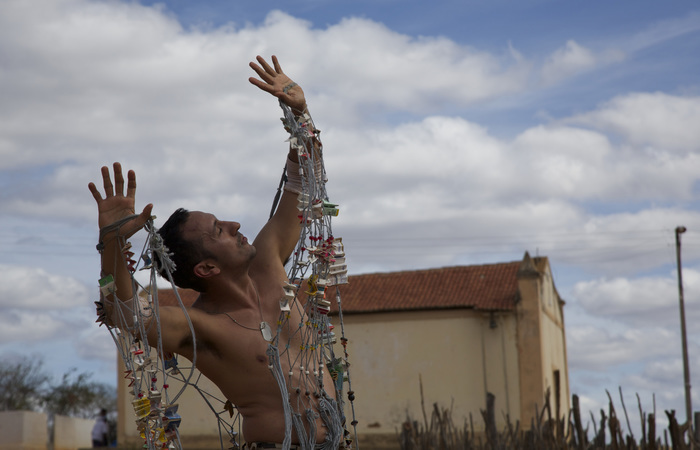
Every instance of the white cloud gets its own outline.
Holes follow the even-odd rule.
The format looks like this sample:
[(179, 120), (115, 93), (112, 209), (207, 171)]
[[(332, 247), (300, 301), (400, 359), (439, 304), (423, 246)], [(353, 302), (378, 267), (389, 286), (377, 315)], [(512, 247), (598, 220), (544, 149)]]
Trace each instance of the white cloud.
[[(573, 289), (573, 294), (581, 306), (592, 316), (612, 317), (623, 323), (640, 326), (651, 323), (661, 326), (677, 327), (679, 323), (679, 292), (676, 272), (667, 277), (643, 277), (632, 279), (620, 277), (608, 280), (604, 278), (576, 283)], [(700, 271), (686, 268), (683, 272), (684, 304), (688, 323), (694, 323), (700, 319)]]
[[(435, 102), (467, 103), (523, 88), (522, 70), (517, 64), (512, 68), (488, 54), (461, 47), (443, 38), (412, 39), (365, 19), (349, 19), (321, 30), (281, 12), (272, 12), (260, 28), (223, 28), (213, 31), (183, 30), (176, 20), (158, 10), (133, 3), (66, 0), (34, 4), (31, 11), (16, 1), (0, 4), (0, 43), (3, 53), (3, 104), (0, 108), (0, 167), (7, 169), (30, 164), (75, 161), (93, 164), (111, 153), (156, 163), (168, 150), (211, 153), (225, 150), (264, 134), (259, 124), (275, 110), (275, 103), (248, 84), (247, 78), (253, 74), (246, 64), (258, 53), (266, 55), (284, 48), (282, 59), (284, 69), (308, 86), (321, 110), (343, 104), (342, 116), (367, 103), (388, 107), (423, 111)], [(287, 45), (289, 36), (295, 36), (295, 46)], [(353, 45), (348, 47), (348, 35), (353, 36)]]
[[(569, 127), (558, 127), (536, 126), (525, 131), (516, 138), (513, 144), (513, 156), (523, 163), (533, 176), (530, 186), (541, 195), (571, 198), (595, 198), (608, 191), (610, 182), (615, 179), (611, 172), (616, 168), (608, 166), (612, 154), (615, 150), (605, 136), (597, 132)], [(522, 170), (522, 165), (518, 167)]]
[[(100, 327), (96, 324), (85, 329), (85, 330), (77, 336), (74, 343), (76, 354), (82, 358), (88, 360), (100, 360), (116, 367), (117, 352), (114, 341), (111, 337), (108, 331), (104, 326)], [(89, 346), (84, 344), (89, 342)]]
[(546, 85), (554, 84), (567, 78), (574, 76), (603, 64), (620, 61), (624, 58), (624, 54), (618, 50), (612, 50), (601, 52), (597, 54), (573, 40), (568, 40), (565, 45), (552, 53), (546, 60), (541, 69), (541, 74), (542, 82)]
[[(618, 96), (602, 105), (597, 110), (577, 115), (567, 120), (567, 122), (591, 126), (603, 131), (613, 133), (620, 136), (631, 145), (643, 148), (648, 146), (660, 154), (667, 152), (674, 153), (698, 152), (700, 148), (700, 129), (697, 125), (700, 121), (700, 97), (684, 97), (658, 92), (656, 93), (634, 93)], [(698, 173), (697, 167), (692, 173), (697, 177)], [(675, 169), (682, 170), (682, 166)]]
[(87, 287), (72, 277), (56, 275), (38, 267), (28, 267), (0, 264), (0, 339), (0, 345), (18, 342), (31, 342), (52, 341), (75, 338), (81, 331), (93, 326), (95, 309)]
[(618, 366), (667, 356), (669, 347), (669, 341), (677, 341), (673, 333), (649, 323), (646, 329), (630, 329), (612, 330), (590, 325), (569, 327), (567, 331), (567, 346), (570, 366), (571, 370), (612, 370)]
[(4, 309), (11, 308), (19, 310), (56, 310), (73, 308), (77, 306), (85, 306), (89, 304), (89, 294), (86, 286), (72, 278), (53, 275), (40, 268), (22, 267), (7, 265), (0, 265), (0, 308)]
[(638, 387), (644, 387), (648, 389), (659, 386), (661, 384), (670, 384), (682, 378), (683, 374), (682, 356), (680, 350), (674, 354), (660, 361), (652, 361), (647, 364), (642, 373), (631, 377), (635, 382)]
[(671, 40), (696, 31), (700, 28), (700, 12), (696, 11), (691, 11), (685, 15), (680, 17), (674, 17), (658, 21), (653, 23), (645, 29), (629, 38), (628, 42), (624, 46), (631, 51), (639, 51), (666, 41)]
[(564, 47), (557, 50), (551, 55), (542, 67), (542, 76), (545, 83), (550, 84), (581, 71), (591, 68), (595, 65), (596, 61), (592, 52), (572, 40), (568, 40)]
[[(621, 386), (627, 399), (627, 408), (641, 401), (644, 412), (651, 412), (655, 401), (665, 409), (682, 410), (683, 400), (682, 386), (683, 374), (676, 272), (663, 276), (639, 276), (633, 279), (619, 277), (610, 279), (604, 278), (578, 283), (574, 286), (572, 304), (584, 309), (577, 314), (588, 316), (567, 327), (567, 342), (570, 365), (576, 391), (588, 394), (587, 407), (596, 410), (596, 402), (605, 403), (602, 393), (592, 391), (606, 385), (611, 391), (616, 386)], [(691, 372), (697, 374), (700, 364), (691, 356), (700, 353), (700, 337), (691, 324), (700, 320), (699, 273), (696, 267), (684, 269), (685, 300)], [(665, 415), (657, 421), (662, 428), (666, 426)], [(618, 392), (611, 392), (613, 400), (617, 402)]]
[[(349, 19), (323, 29), (277, 11), (259, 27), (183, 30), (171, 16), (137, 4), (101, 3), (84, 9), (78, 0), (48, 6), (41, 16), (17, 15), (17, 22), (37, 27), (67, 21), (73, 25), (64, 37), (60, 27), (48, 27), (55, 36), (23, 44), (25, 58), (14, 62), (5, 89), (28, 114), (15, 115), (12, 107), (0, 104), (0, 133), (10, 149), (1, 162), (9, 168), (38, 162), (51, 168), (45, 178), (0, 201), (5, 211), (18, 216), (94, 222), (96, 209), (85, 185), (99, 178), (99, 166), (118, 159), (138, 173), (137, 208), (152, 201), (160, 224), (178, 206), (208, 211), (243, 223), (245, 234), (252, 236), (266, 218), (287, 149), (275, 102), (246, 82), (252, 73), (246, 63), (255, 53), (270, 54), (291, 34), (300, 43), (279, 56), (286, 71), (303, 83), (324, 138), (329, 175), (329, 191), (342, 205), (336, 227), (361, 234), (384, 238), (379, 258), (365, 257), (376, 250), (367, 244), (354, 255), (359, 267), (376, 267), (379, 259), (396, 268), (405, 263), (405, 254), (385, 248), (392, 245), (421, 255), (416, 264), (450, 264), (476, 261), (485, 249), (503, 251), (506, 258), (537, 250), (565, 263), (586, 267), (594, 273), (624, 274), (654, 266), (667, 252), (663, 232), (679, 223), (700, 227), (700, 214), (663, 207), (670, 197), (692, 198), (700, 164), (695, 153), (640, 147), (633, 127), (620, 139), (609, 134), (608, 112), (621, 110), (631, 120), (647, 113), (614, 101), (586, 114), (525, 129), (513, 139), (499, 138), (478, 123), (453, 116), (431, 116), (395, 125), (372, 119), (385, 111), (430, 111), (436, 100), (452, 106), (528, 88), (521, 78), (529, 63), (520, 55), (515, 63), (439, 38), (413, 39), (366, 19)], [(640, 202), (637, 211), (596, 214), (585, 204), (630, 202)], [(425, 248), (408, 249), (406, 243), (437, 235), (468, 242), (462, 247), (430, 242), (430, 258)], [(559, 59), (580, 68), (593, 52), (573, 42)], [(116, 7), (104, 34), (85, 39), (110, 13)], [(658, 127), (655, 140), (675, 140), (672, 129)], [(45, 86), (22, 73), (54, 78), (55, 84)], [(349, 33), (364, 50), (359, 54), (347, 46)], [(76, 62), (56, 68), (55, 55)], [(682, 97), (665, 96), (663, 102), (685, 104)], [(619, 239), (621, 233), (650, 233), (631, 239)], [(69, 42), (52, 49), (48, 41)], [(121, 32), (141, 38), (136, 44)], [(96, 48), (107, 49), (92, 60)], [(605, 60), (595, 53), (594, 62)]]
[(423, 38), (415, 39), (394, 32), (380, 24), (363, 19), (354, 18), (341, 21), (338, 25), (330, 27), (319, 42), (319, 48), (324, 57), (320, 59), (320, 68), (329, 70), (332, 92), (351, 102), (369, 103), (405, 110), (424, 111), (425, 107), (444, 102), (457, 103), (467, 103), (521, 90), (526, 82), (530, 66), (520, 58), (514, 57), (502, 62), (498, 57), (466, 47), (462, 47), (445, 38)]
[[(683, 418), (684, 404), (684, 370), (680, 345), (668, 346), (668, 356), (655, 361), (648, 362), (639, 373), (625, 373), (621, 381), (628, 393), (635, 392), (640, 393), (645, 399), (650, 399), (653, 395), (657, 395), (657, 402), (664, 405), (664, 409), (676, 409)], [(689, 370), (691, 376), (696, 375), (700, 369), (700, 365), (693, 356), (697, 354), (698, 348), (694, 347), (690, 349)], [(700, 395), (692, 388), (691, 393), (694, 405), (700, 399)], [(678, 405), (673, 407), (668, 405)]]
[(52, 310), (42, 311), (10, 310), (4, 310), (0, 318), (0, 344), (28, 342), (36, 342), (66, 337), (74, 333), (76, 329), (75, 324), (60, 318)]
[[(383, 110), (431, 110), (437, 103), (461, 104), (526, 88), (527, 61), (520, 55), (513, 62), (440, 38), (409, 38), (367, 19), (347, 19), (323, 29), (280, 12), (272, 12), (260, 27), (183, 30), (176, 20), (159, 10), (130, 3), (94, 3), (67, 0), (48, 4), (40, 15), (33, 15), (13, 1), (0, 7), (24, 29), (44, 32), (29, 39), (4, 40), (6, 47), (25, 57), (13, 61), (4, 89), (16, 101), (0, 106), (0, 134), (6, 144), (2, 162), (7, 168), (36, 163), (58, 165), (43, 183), (28, 187), (17, 196), (3, 200), (3, 208), (18, 215), (94, 219), (94, 207), (85, 186), (98, 178), (98, 166), (119, 159), (139, 173), (139, 203), (154, 202), (161, 217), (180, 205), (246, 221), (262, 221), (250, 213), (270, 201), (284, 159), (284, 133), (274, 119), (279, 113), (275, 103), (246, 82), (252, 73), (245, 63), (256, 53), (269, 54), (292, 34), (297, 42), (282, 59), (284, 69), (305, 84), (327, 146), (331, 191), (343, 196), (344, 206), (363, 221), (386, 225), (431, 218), (458, 221), (469, 220), (486, 205), (506, 213), (499, 219), (512, 220), (508, 210), (519, 202), (562, 207), (560, 214), (570, 218), (571, 201), (627, 200), (681, 193), (688, 196), (697, 177), (698, 157), (634, 148), (635, 141), (612, 143), (606, 133), (611, 120), (602, 121), (610, 106), (570, 120), (594, 129), (557, 125), (531, 127), (510, 141), (497, 138), (477, 124), (457, 117), (436, 116), (394, 127), (365, 121), (370, 102)], [(548, 64), (552, 74), (588, 67), (605, 59), (571, 40)], [(671, 135), (659, 127), (658, 140)]]
[[(343, 193), (363, 201), (363, 209), (368, 216), (380, 217), (398, 213), (425, 217), (436, 213), (449, 214), (466, 206), (464, 199), (466, 192), (470, 195), (472, 202), (481, 203), (484, 199), (493, 198), (494, 193), (486, 190), (480, 191), (479, 186), (494, 186), (507, 181), (507, 159), (503, 153), (503, 144), (489, 135), (483, 128), (459, 118), (441, 117), (430, 117), (418, 123), (407, 123), (392, 129), (372, 129), (359, 133), (354, 129), (333, 129), (332, 142), (328, 143), (329, 188), (339, 187)], [(381, 200), (382, 204), (373, 209), (368, 203)], [(362, 177), (363, 183), (356, 182), (359, 173)], [(502, 170), (487, 170), (500, 165)]]
[[(319, 112), (324, 130), (342, 129), (355, 136), (367, 125), (345, 126), (353, 111), (364, 112), (369, 102), (384, 108), (412, 109), (423, 112), (436, 102), (466, 103), (523, 88), (520, 65), (438, 38), (412, 39), (366, 19), (349, 19), (325, 29), (313, 29), (308, 22), (274, 11), (260, 27), (185, 30), (171, 17), (158, 10), (131, 3), (66, 0), (46, 3), (36, 15), (17, 1), (0, 4), (0, 28), (13, 37), (0, 40), (4, 52), (14, 56), (0, 63), (5, 71), (0, 91), (6, 100), (0, 107), (0, 168), (7, 170), (39, 164), (50, 169), (42, 182), (28, 184), (15, 195), (0, 200), (5, 211), (22, 216), (94, 219), (94, 207), (85, 186), (99, 177), (98, 167), (118, 159), (139, 174), (139, 198), (170, 211), (180, 205), (208, 210), (219, 209), (245, 215), (272, 192), (284, 159), (284, 133), (274, 118), (280, 113), (274, 101), (246, 82), (252, 73), (246, 63), (257, 53), (268, 54), (284, 45), (283, 68), (306, 85), (313, 111)], [(485, 142), (500, 145), (475, 126), (458, 119), (436, 118), (378, 137), (376, 144), (427, 145), (437, 134), (450, 159), (459, 158), (458, 164), (443, 164), (443, 176), (455, 176)], [(429, 168), (431, 149), (413, 147), (424, 169)], [(485, 163), (504, 164), (488, 148), (477, 155)], [(459, 139), (478, 135), (470, 152), (463, 152)], [(425, 187), (425, 202), (432, 195), (444, 195), (445, 188)], [(350, 151), (351, 141), (332, 149), (339, 155)], [(498, 172), (483, 170), (470, 173), (502, 179)], [(348, 34), (361, 41), (347, 49)], [(298, 45), (286, 46), (289, 35), (294, 35)], [(247, 200), (237, 193), (245, 185)], [(363, 53), (352, 51), (358, 45), (364, 47)]]

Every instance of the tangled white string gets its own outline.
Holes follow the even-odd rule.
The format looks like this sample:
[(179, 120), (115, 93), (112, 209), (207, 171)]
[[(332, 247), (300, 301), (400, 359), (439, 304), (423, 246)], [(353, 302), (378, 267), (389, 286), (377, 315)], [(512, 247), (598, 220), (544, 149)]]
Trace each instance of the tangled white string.
[[(342, 316), (339, 285), (347, 283), (347, 268), (342, 240), (333, 236), (331, 218), (338, 215), (338, 206), (330, 202), (325, 186), (326, 176), (319, 133), (308, 113), (295, 117), (290, 108), (280, 102), (284, 115), (282, 121), (290, 136), (290, 145), (299, 157), (299, 172), (302, 187), (298, 199), (299, 219), (302, 225), (299, 241), (289, 263), (287, 272), (289, 283), (286, 288), (287, 296), (282, 301), (277, 333), (268, 350), (270, 367), (281, 390), (286, 419), (284, 449), (290, 448), (293, 427), (302, 449), (328, 449), (357, 447), (356, 430), (351, 434), (344, 428), (346, 420), (344, 413), (344, 384), (348, 385), (348, 396), (351, 401), (353, 418), (351, 424), (354, 428), (357, 422), (354, 417), (354, 395), (350, 385), (347, 342), (342, 325), (340, 340), (343, 351), (339, 357), (335, 353), (336, 334), (329, 318), (331, 299), (335, 298), (340, 320)], [(316, 419), (319, 415), (325, 428), (327, 438), (316, 446)], [(334, 382), (332, 386), (324, 386), (324, 371), (329, 372)], [(289, 351), (291, 342), (300, 343), (299, 351)], [(299, 298), (300, 290), (305, 285), (305, 289), (305, 302)], [(300, 323), (291, 323), (290, 317), (301, 317)], [(282, 360), (289, 369), (289, 373), (283, 373)], [(284, 335), (286, 342), (279, 341)]]
[[(122, 251), (120, 256), (129, 269), (134, 298), (127, 301), (118, 298), (114, 289), (114, 280), (110, 277), (101, 279), (101, 300), (97, 302), (98, 322), (107, 326), (125, 367), (124, 378), (128, 379), (136, 421), (137, 430), (144, 442), (144, 448), (153, 449), (167, 448), (182, 449), (179, 428), (182, 419), (178, 411), (178, 400), (187, 387), (195, 389), (217, 418), (221, 448), (237, 448), (236, 438), (240, 431), (240, 418), (233, 405), (201, 387), (201, 373), (195, 371), (197, 355), (196, 336), (186, 308), (173, 282), (172, 275), (175, 267), (160, 236), (156, 231), (151, 218), (144, 227), (149, 234), (137, 260), (129, 242), (120, 237), (117, 225), (117, 238)], [(155, 255), (164, 267), (167, 277), (172, 286), (179, 306), (185, 314), (193, 341), (193, 357), (190, 366), (178, 366), (177, 355), (166, 353), (163, 348), (159, 312), (158, 290), (156, 286), (157, 270), (153, 263)], [(141, 337), (147, 335), (151, 327), (155, 327), (157, 335), (157, 346), (150, 347)], [(145, 287), (136, 280), (134, 273), (149, 270), (149, 283)], [(116, 303), (110, 306), (111, 315), (106, 315), (105, 297), (110, 294)], [(169, 389), (171, 384), (181, 384), (179, 391), (173, 396)], [(122, 224), (134, 217), (125, 218)]]
[[(299, 219), (302, 225), (298, 244), (288, 264), (287, 274), (289, 282), (285, 288), (285, 297), (280, 300), (280, 314), (275, 334), (268, 348), (269, 367), (280, 389), (285, 415), (285, 437), (282, 448), (289, 450), (292, 442), (292, 429), (303, 449), (360, 448), (357, 439), (353, 391), (350, 383), (347, 344), (343, 323), (339, 285), (347, 283), (347, 270), (342, 240), (333, 236), (330, 219), (338, 214), (337, 206), (329, 201), (325, 186), (326, 177), (319, 132), (308, 114), (295, 117), (290, 108), (280, 102), (284, 115), (282, 120), (290, 135), (290, 145), (298, 154), (302, 188), (298, 198)], [(174, 263), (150, 219), (145, 226), (148, 236), (137, 260), (130, 244), (120, 236), (117, 228), (131, 217), (115, 225), (124, 263), (129, 267), (134, 298), (125, 303), (114, 296), (114, 280), (110, 278), (100, 280), (101, 300), (98, 304), (98, 321), (107, 326), (124, 363), (136, 419), (136, 425), (146, 448), (182, 449), (179, 431), (181, 420), (176, 402), (187, 386), (198, 391), (217, 419), (221, 448), (238, 448), (241, 419), (231, 401), (220, 399), (200, 387), (201, 374), (195, 375), (197, 354), (196, 335), (185, 306), (173, 281)], [(188, 321), (194, 352), (190, 367), (179, 367), (176, 355), (167, 354), (163, 351), (156, 279), (160, 268), (155, 268), (154, 260), (158, 261), (172, 286), (179, 305)], [(338, 341), (329, 317), (331, 297), (335, 297), (340, 325), (342, 352), (336, 356), (334, 345)], [(353, 433), (348, 431), (344, 409), (344, 389), (346, 385), (351, 408)], [(139, 337), (148, 335), (149, 327), (155, 327), (158, 340), (157, 347), (150, 347)], [(149, 286), (142, 286), (134, 276), (136, 271), (149, 270)], [(105, 298), (112, 293), (115, 303), (111, 319), (106, 316)], [(325, 431), (325, 441), (316, 443), (318, 417), (322, 421)], [(170, 380), (178, 380), (183, 386), (174, 396), (169, 393)], [(324, 385), (324, 374), (327, 370), (333, 381), (332, 386)], [(298, 324), (290, 322), (292, 316), (301, 318)], [(130, 323), (128, 327), (115, 327), (115, 323)], [(290, 350), (293, 341), (300, 349)], [(291, 401), (290, 390), (297, 394)], [(283, 373), (283, 361), (289, 372)]]

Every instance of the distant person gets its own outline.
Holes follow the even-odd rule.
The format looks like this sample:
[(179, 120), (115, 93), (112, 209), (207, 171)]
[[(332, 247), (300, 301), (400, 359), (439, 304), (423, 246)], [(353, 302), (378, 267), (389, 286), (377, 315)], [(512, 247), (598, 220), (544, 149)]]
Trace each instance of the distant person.
[(100, 413), (92, 429), (92, 444), (93, 448), (106, 447), (109, 445), (109, 425), (107, 421), (107, 413), (106, 409), (101, 409)]

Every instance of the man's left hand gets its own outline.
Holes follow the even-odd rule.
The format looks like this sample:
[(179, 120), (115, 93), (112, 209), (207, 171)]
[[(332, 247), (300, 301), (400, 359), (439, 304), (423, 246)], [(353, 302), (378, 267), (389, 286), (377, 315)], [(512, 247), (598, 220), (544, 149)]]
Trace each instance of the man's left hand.
[(249, 66), (257, 73), (260, 79), (250, 76), (249, 80), (252, 84), (278, 98), (295, 112), (300, 114), (305, 111), (306, 105), (304, 93), (300, 86), (296, 85), (282, 70), (275, 55), (271, 56), (273, 68), (260, 56), (255, 57), (260, 65), (252, 61)]

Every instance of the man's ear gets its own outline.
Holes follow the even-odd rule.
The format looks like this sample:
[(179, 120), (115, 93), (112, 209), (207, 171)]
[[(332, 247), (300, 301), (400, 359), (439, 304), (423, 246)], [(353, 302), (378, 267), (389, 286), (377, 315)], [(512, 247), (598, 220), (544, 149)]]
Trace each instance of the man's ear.
[(220, 274), (220, 268), (212, 260), (208, 259), (202, 261), (195, 266), (193, 270), (196, 276), (202, 278), (208, 278)]

